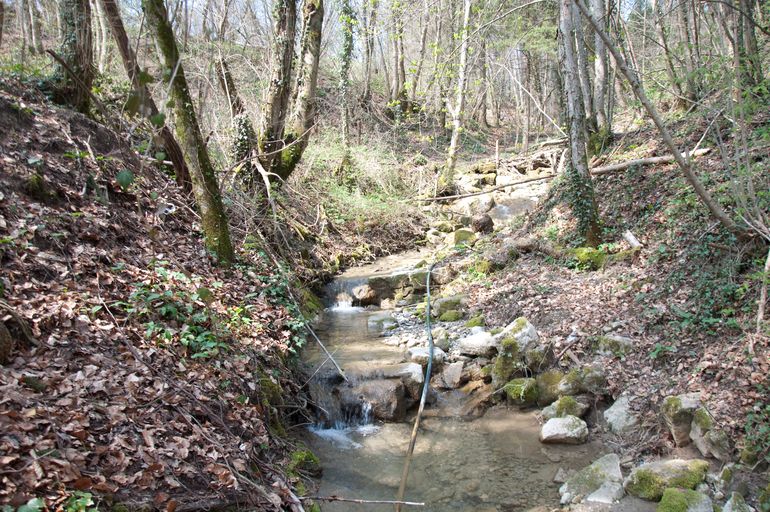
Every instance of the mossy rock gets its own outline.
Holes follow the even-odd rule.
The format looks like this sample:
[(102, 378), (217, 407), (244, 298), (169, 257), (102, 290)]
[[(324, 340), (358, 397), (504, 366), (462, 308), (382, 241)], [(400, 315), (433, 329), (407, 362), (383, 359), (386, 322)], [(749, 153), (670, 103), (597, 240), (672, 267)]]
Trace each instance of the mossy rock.
[(549, 370), (536, 376), (536, 380), (538, 389), (538, 404), (542, 406), (551, 404), (559, 398), (559, 384), (565, 375), (562, 372), (554, 369), (555, 370)]
[(634, 469), (625, 482), (625, 489), (630, 494), (643, 499), (654, 501), (659, 500), (667, 488), (674, 487), (685, 489), (693, 489), (703, 481), (709, 468), (708, 462), (704, 460), (693, 460), (687, 461), (679, 459), (662, 461), (644, 464)]
[(39, 173), (35, 172), (27, 178), (24, 188), (25, 192), (32, 198), (42, 202), (46, 202), (56, 197), (56, 193), (51, 190), (50, 186), (43, 176)]
[(713, 510), (713, 506), (709, 497), (702, 493), (690, 489), (668, 488), (663, 492), (662, 498), (656, 509), (656, 512), (709, 512)]
[(613, 355), (617, 357), (623, 357), (631, 348), (634, 342), (630, 338), (614, 335), (599, 335), (601, 336), (596, 336), (593, 343), (596, 351), (601, 354), (606, 354)]
[(442, 322), (453, 322), (461, 320), (463, 317), (463, 313), (459, 311), (455, 310), (449, 310), (440, 315), (439, 320)]
[(497, 388), (510, 380), (517, 372), (524, 370), (525, 366), (521, 360), (517, 341), (513, 338), (506, 338), (501, 341), (499, 353), (494, 362), (491, 373), (493, 386)]
[(467, 321), (464, 325), (466, 328), (481, 327), (485, 325), (485, 320), (483, 315), (478, 315), (474, 317), (473, 317)]
[(299, 471), (315, 476), (321, 475), (321, 468), (320, 461), (316, 455), (313, 452), (306, 448), (302, 448), (291, 452), (290, 459), (287, 468), (287, 472), (291, 475), (297, 475)]
[(298, 293), (300, 305), (300, 312), (306, 319), (310, 320), (314, 318), (323, 311), (324, 307), (323, 301), (311, 290), (303, 285), (296, 282), (294, 288)]
[(579, 268), (591, 270), (596, 270), (601, 269), (604, 265), (607, 257), (606, 253), (591, 247), (581, 247), (570, 250), (570, 252), (575, 261), (576, 261)]
[(770, 482), (769, 482), (758, 498), (759, 510), (761, 512), (770, 512)]
[(465, 245), (470, 246), (474, 244), (477, 239), (477, 236), (472, 230), (463, 228), (464, 229), (459, 229), (450, 235), (450, 243), (455, 246), (460, 245)]
[(536, 404), (538, 399), (538, 388), (536, 380), (532, 378), (518, 378), (510, 381), (503, 388), (510, 402), (516, 405), (525, 406), (531, 406)]
[(445, 297), (434, 300), (431, 305), (431, 312), (434, 317), (439, 317), (446, 312), (454, 310), (459, 310), (462, 308), (463, 296), (453, 296), (451, 297)]
[(565, 396), (560, 398), (544, 409), (541, 413), (544, 419), (550, 419), (556, 417), (574, 416), (581, 417), (587, 412), (590, 407), (591, 406), (583, 401), (578, 401), (575, 397), (569, 396)]

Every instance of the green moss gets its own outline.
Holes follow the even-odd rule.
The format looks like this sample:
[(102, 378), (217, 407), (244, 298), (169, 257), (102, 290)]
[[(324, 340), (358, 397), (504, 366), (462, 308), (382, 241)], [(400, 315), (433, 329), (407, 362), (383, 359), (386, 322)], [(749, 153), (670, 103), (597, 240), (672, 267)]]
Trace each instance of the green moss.
[(300, 305), (300, 312), (306, 319), (310, 319), (314, 318), (323, 311), (324, 307), (322, 300), (314, 293), (310, 289), (299, 283), (295, 283), (294, 289), (298, 292)]
[(503, 328), (499, 327), (495, 327), (489, 331), (492, 336), (496, 335), (503, 331)]
[(668, 417), (673, 419), (680, 412), (682, 407), (682, 403), (680, 398), (676, 396), (669, 396), (664, 399), (662, 409), (664, 415)]
[(639, 252), (639, 249), (629, 249), (627, 250), (619, 251), (619, 252), (607, 255), (605, 263), (608, 264), (612, 264), (625, 261), (629, 261), (633, 259), (635, 255)]
[(533, 405), (537, 402), (538, 396), (538, 388), (535, 379), (529, 378), (519, 378), (512, 380), (504, 386), (504, 391), (508, 397), (510, 402), (519, 405), (528, 406)]
[(494, 363), (491, 373), (494, 385), (497, 386), (509, 381), (516, 371), (522, 369), (523, 365), (520, 357), (518, 344), (514, 338), (508, 337), (501, 341), (501, 347), (498, 355)]
[(613, 139), (613, 132), (609, 128), (605, 126), (589, 135), (587, 144), (587, 148), (589, 152), (589, 156), (601, 154), (611, 143)]
[(583, 269), (598, 270), (604, 266), (607, 255), (603, 252), (597, 249), (590, 247), (580, 247), (572, 250), (571, 253), (576, 262), (578, 267)]
[(465, 323), (465, 327), (467, 328), (478, 327), (484, 326), (485, 324), (484, 316), (483, 315), (479, 315), (470, 319)]
[(475, 263), (474, 268), (478, 273), (486, 275), (491, 273), (494, 269), (493, 264), (488, 260), (481, 260)]
[(37, 173), (37, 172), (29, 176), (25, 185), (25, 192), (31, 197), (39, 201), (46, 201), (52, 198), (54, 194), (50, 191), (47, 183), (41, 174)]
[(556, 417), (563, 417), (569, 415), (578, 417), (580, 412), (580, 407), (578, 403), (573, 396), (564, 396), (557, 400), (555, 406)]
[(590, 465), (577, 472), (573, 476), (568, 479), (568, 485), (571, 494), (578, 495), (585, 495), (591, 493), (600, 487), (605, 480), (607, 475), (597, 467)]
[(445, 322), (454, 322), (460, 320), (463, 316), (462, 312), (455, 310), (450, 310), (443, 313), (439, 318), (440, 321)]
[(701, 460), (694, 460), (689, 462), (688, 466), (688, 470), (676, 476), (669, 481), (669, 485), (673, 487), (678, 487), (686, 489), (693, 489), (704, 480), (706, 473), (708, 472), (709, 466), (708, 462)]
[(693, 421), (700, 428), (703, 433), (713, 428), (713, 421), (711, 417), (706, 409), (700, 406), (695, 412), (693, 417)]
[(608, 336), (597, 336), (593, 344), (598, 352), (609, 353), (615, 356), (620, 357), (624, 356), (626, 351), (626, 346), (624, 345), (616, 339)]
[(703, 495), (695, 491), (687, 489), (667, 488), (663, 493), (662, 498), (655, 512), (686, 512), (691, 505), (698, 503), (703, 499)]
[(658, 475), (654, 472), (646, 469), (637, 469), (634, 473), (633, 478), (626, 486), (626, 490), (633, 495), (645, 499), (655, 501), (661, 497), (666, 487), (666, 482)]
[(538, 403), (541, 405), (547, 405), (557, 400), (559, 393), (559, 384), (564, 376), (564, 374), (557, 370), (550, 370), (537, 375), (536, 379), (538, 390)]
[(290, 456), (290, 460), (287, 467), (287, 472), (291, 475), (296, 476), (299, 471), (301, 471), (313, 474), (319, 474), (321, 469), (320, 461), (316, 455), (312, 453), (309, 449), (304, 448), (293, 451)]
[(766, 512), (770, 511), (770, 484), (769, 482), (765, 488), (759, 496), (758, 499), (759, 508), (760, 512)]
[(536, 348), (529, 350), (525, 353), (525, 359), (528, 365), (533, 371), (537, 371), (545, 365), (546, 361), (546, 352), (541, 349)]
[(524, 330), (528, 323), (527, 319), (524, 317), (518, 317), (514, 322), (509, 332), (514, 335)]

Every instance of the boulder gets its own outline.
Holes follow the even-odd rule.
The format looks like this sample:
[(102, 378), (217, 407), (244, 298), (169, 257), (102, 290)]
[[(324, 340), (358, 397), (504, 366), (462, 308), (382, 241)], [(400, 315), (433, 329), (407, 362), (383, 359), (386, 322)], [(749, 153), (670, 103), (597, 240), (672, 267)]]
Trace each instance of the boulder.
[[(568, 504), (580, 496), (588, 496), (592, 495), (604, 487), (603, 492), (593, 498), (598, 501), (599, 496), (621, 494), (616, 500), (623, 496), (622, 491), (622, 475), (619, 456), (612, 453), (603, 456), (571, 476), (567, 480), (559, 489), (562, 504)], [(608, 485), (613, 484), (621, 487), (621, 492)]]
[(559, 398), (559, 385), (564, 375), (561, 371), (553, 369), (555, 370), (549, 370), (536, 376), (536, 378), (538, 389), (538, 404), (542, 406), (551, 404)]
[(573, 416), (566, 416), (559, 418), (553, 418), (547, 421), (541, 429), (540, 436), (540, 441), (544, 443), (577, 444), (582, 444), (586, 442), (588, 438), (588, 428), (585, 422), (580, 418)]
[(613, 433), (621, 435), (631, 431), (637, 426), (639, 422), (638, 418), (632, 411), (630, 407), (630, 398), (626, 395), (621, 395), (613, 404), (612, 406), (605, 411), (603, 416), (609, 428)]
[(472, 220), (471, 227), (474, 232), (483, 234), (492, 232), (494, 228), (494, 224), (493, 220), (489, 215), (485, 213), (486, 214), (475, 216)]
[(363, 284), (353, 288), (352, 293), (354, 300), (354, 302), (362, 306), (378, 305), (380, 301), (376, 291), (368, 284)]
[(468, 328), (481, 327), (485, 326), (485, 320), (483, 315), (479, 314), (471, 318), (465, 322), (464, 327)]
[(449, 221), (443, 220), (437, 222), (432, 225), (432, 229), (433, 228), (440, 232), (445, 233), (451, 233), (456, 229), (456, 225)]
[(460, 310), (464, 307), (465, 300), (464, 296), (457, 295), (457, 296), (439, 298), (432, 301), (431, 308), (431, 313), (436, 319), (446, 312)]
[(440, 348), (445, 351), (449, 350), (451, 342), (447, 329), (440, 327), (436, 327), (431, 330), (435, 346)]
[(722, 512), (755, 512), (755, 509), (749, 506), (745, 501), (742, 495), (734, 492), (731, 495), (728, 501), (727, 501), (722, 509)]
[(405, 395), (405, 386), (400, 380), (388, 379), (377, 379), (363, 382), (354, 388), (353, 392), (361, 397), (367, 402), (371, 404), (374, 417), (381, 420), (395, 422), (403, 420), (406, 408)]
[(493, 336), (482, 328), (472, 328), (472, 334), (458, 340), (455, 347), (461, 354), (472, 356), (481, 356), (488, 357), (494, 355), (498, 348), (498, 344)]
[(473, 231), (469, 229), (462, 228), (457, 230), (446, 237), (446, 243), (451, 246), (464, 245), (471, 246), (475, 243), (477, 239), (477, 235)]
[(526, 369), (523, 359), (519, 351), (518, 343), (514, 337), (507, 337), (500, 341), (499, 353), (495, 359), (494, 364), (491, 370), (492, 383), (495, 388), (499, 388), (518, 374), (524, 374)]
[(600, 354), (621, 357), (633, 348), (634, 342), (632, 338), (615, 334), (607, 334), (605, 335), (597, 336), (594, 343), (596, 350)]
[(398, 323), (391, 313), (384, 311), (372, 314), (367, 321), (367, 328), (368, 332), (380, 336), (384, 336), (386, 335), (398, 327)]
[(700, 393), (688, 393), (675, 396), (669, 396), (664, 399), (661, 411), (665, 422), (677, 446), (684, 446), (690, 443), (690, 433), (693, 417), (695, 412), (700, 406)]
[(583, 417), (590, 408), (590, 405), (586, 399), (582, 397), (577, 398), (570, 396), (564, 396), (542, 410), (541, 415), (545, 420), (558, 417), (564, 417), (570, 415), (579, 417)]
[(622, 483), (618, 482), (605, 482), (595, 491), (586, 497), (584, 501), (588, 502), (608, 504), (616, 503), (625, 496), (625, 492)]
[(455, 322), (461, 320), (463, 317), (463, 312), (456, 310), (450, 310), (445, 312), (439, 316), (438, 320), (442, 322)]
[(400, 364), (382, 366), (378, 370), (382, 377), (391, 379), (398, 378), (404, 384), (407, 395), (414, 400), (418, 400), (421, 394), (424, 381), (424, 374), (422, 366), (417, 363), (402, 363)]
[(662, 497), (665, 490), (670, 487), (676, 487), (684, 489), (695, 489), (705, 478), (709, 465), (707, 461), (697, 459), (693, 460), (671, 459), (673, 460), (657, 461), (643, 464), (633, 469), (624, 482), (625, 491), (634, 496), (651, 501), (657, 501)]
[(460, 199), (455, 204), (455, 209), (469, 216), (476, 216), (485, 214), (495, 206), (495, 202), (491, 194), (482, 194), (484, 195), (473, 196)]
[(518, 378), (512, 380), (505, 385), (503, 389), (510, 403), (521, 406), (532, 406), (536, 404), (537, 400), (537, 385), (535, 379), (531, 378)]
[(436, 386), (445, 389), (456, 389), (461, 386), (463, 379), (464, 362), (458, 361), (453, 363), (446, 365), (441, 372), (437, 375), (436, 382)]
[(726, 433), (716, 426), (709, 412), (703, 406), (694, 411), (689, 436), (702, 455), (707, 457), (711, 456), (723, 462), (729, 462), (732, 458), (732, 450), (729, 438)]
[(669, 488), (664, 491), (661, 500), (656, 509), (657, 512), (713, 512), (714, 508), (710, 498), (707, 495), (697, 491), (687, 489)]
[(508, 325), (499, 333), (495, 335), (495, 339), (502, 344), (503, 340), (510, 339), (515, 340), (518, 347), (518, 352), (522, 354), (536, 346), (540, 339), (536, 329), (525, 317), (519, 317)]
[[(411, 361), (419, 364), (423, 366), (427, 365), (429, 357), (429, 347), (413, 347), (408, 350), (408, 354)], [(447, 355), (441, 348), (434, 346), (433, 363), (434, 368), (439, 367), (446, 361)]]
[(598, 366), (586, 366), (581, 368), (574, 368), (567, 373), (559, 384), (559, 393), (562, 395), (575, 395), (583, 393), (589, 393), (597, 395), (604, 394), (606, 387), (606, 376), (604, 370)]

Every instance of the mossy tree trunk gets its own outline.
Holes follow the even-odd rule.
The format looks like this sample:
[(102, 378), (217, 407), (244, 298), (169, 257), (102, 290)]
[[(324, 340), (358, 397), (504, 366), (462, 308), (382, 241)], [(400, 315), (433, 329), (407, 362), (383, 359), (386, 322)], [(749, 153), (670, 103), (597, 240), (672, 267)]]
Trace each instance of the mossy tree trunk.
[(57, 102), (66, 104), (83, 113), (88, 113), (90, 101), (90, 91), (94, 77), (92, 33), (91, 26), (91, 9), (89, 0), (61, 0), (59, 4), (59, 13), (61, 32), (60, 56), (77, 76), (77, 80), (63, 67), (58, 68), (54, 77), (54, 98)]
[(234, 260), (234, 253), (229, 234), (229, 230), (216, 176), (205, 142), (202, 136), (184, 72), (178, 48), (172, 28), (168, 20), (168, 15), (164, 0), (141, 0), (148, 28), (157, 43), (164, 79), (170, 82), (169, 93), (177, 136), (189, 165), (191, 173), (193, 191), (201, 217), (201, 221), (207, 249), (213, 253), (222, 264), (228, 265)]
[[(116, 0), (99, 0), (106, 21), (109, 26), (128, 77), (132, 84), (133, 94), (137, 95), (140, 103), (139, 107), (140, 113), (158, 122), (160, 120), (159, 111), (146, 84), (142, 79), (142, 73), (130, 44), (120, 13)], [(185, 161), (183, 152), (176, 139), (165, 123), (160, 128), (160, 136), (164, 151), (174, 167), (176, 182), (186, 194), (190, 194), (192, 189), (189, 170)]]
[(367, 106), (371, 99), (371, 78), (373, 65), (373, 61), (375, 54), (375, 35), (377, 20), (378, 0), (364, 0), (362, 9), (363, 13), (364, 21), (363, 25), (364, 29), (364, 80), (363, 91), (361, 97), (361, 102)]
[(239, 166), (237, 179), (247, 189), (254, 187), (264, 188), (262, 178), (251, 159), (256, 142), (256, 134), (251, 121), (247, 114), (242, 100), (237, 90), (236, 85), (225, 58), (221, 56), (218, 65), (218, 79), (220, 86), (227, 98), (230, 109), (233, 131), (232, 157), (235, 164)]
[(578, 58), (575, 47), (576, 43), (575, 24), (581, 21), (572, 17), (576, 13), (571, 4), (571, 0), (561, 0), (559, 17), (559, 55), (566, 100), (566, 117), (568, 121), (571, 162), (567, 170), (569, 200), (578, 222), (578, 235), (582, 237), (587, 245), (595, 246), (599, 243), (600, 235), (598, 213), (593, 186), (588, 167), (586, 147), (586, 123), (581, 84), (579, 79)]
[(270, 80), (264, 103), (264, 108), (259, 130), (258, 147), (263, 156), (259, 159), (266, 170), (273, 170), (274, 162), (279, 161), (280, 151), (283, 145), (285, 124), (287, 119), (291, 92), (294, 45), (296, 34), (297, 9), (296, 0), (277, 0), (273, 12), (275, 37), (273, 51), (273, 60)]
[(0, 48), (2, 48), (3, 35), (4, 31), (5, 11), (5, 6), (3, 1), (0, 1)]

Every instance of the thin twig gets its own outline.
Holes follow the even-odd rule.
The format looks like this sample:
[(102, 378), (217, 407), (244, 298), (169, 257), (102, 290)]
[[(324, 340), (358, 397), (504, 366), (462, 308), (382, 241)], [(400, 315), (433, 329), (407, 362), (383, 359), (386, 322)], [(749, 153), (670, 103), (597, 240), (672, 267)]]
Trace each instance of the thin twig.
[(334, 501), (355, 503), (362, 504), (388, 504), (412, 506), (425, 506), (425, 502), (415, 502), (392, 500), (370, 500), (346, 498), (335, 496), (328, 496), (324, 497), (316, 496), (310, 497), (299, 497), (300, 500), (305, 501), (311, 500), (326, 501)]

